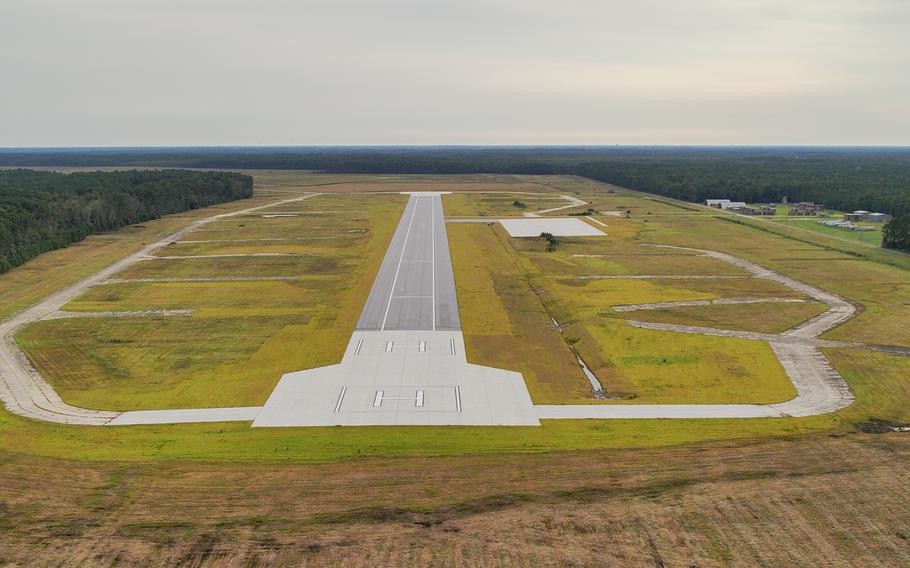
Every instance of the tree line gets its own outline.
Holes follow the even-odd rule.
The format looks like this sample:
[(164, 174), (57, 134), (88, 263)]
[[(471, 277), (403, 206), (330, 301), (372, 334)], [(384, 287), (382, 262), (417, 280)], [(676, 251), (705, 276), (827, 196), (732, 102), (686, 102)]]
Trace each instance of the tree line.
[(100, 166), (105, 165), (216, 168), (310, 169), (336, 173), (411, 174), (514, 174), (577, 175), (625, 187), (694, 202), (714, 197), (754, 203), (781, 201), (784, 196), (791, 201), (814, 201), (839, 210), (865, 209), (897, 215), (910, 214), (910, 148), (725, 147), (357, 147), (292, 147), (288, 148), (190, 148), (34, 150), (0, 149), (0, 165)]
[(0, 272), (4, 272), (50, 250), (65, 247), (90, 235), (157, 218), (169, 214), (252, 196), (253, 181), (250, 176), (225, 172), (205, 172), (181, 170), (165, 170), (65, 173), (19, 169), (0, 171)]
[(891, 248), (900, 250), (906, 252), (910, 252), (910, 215), (907, 215), (889, 220), (883, 228), (882, 235), (882, 246), (886, 248)]

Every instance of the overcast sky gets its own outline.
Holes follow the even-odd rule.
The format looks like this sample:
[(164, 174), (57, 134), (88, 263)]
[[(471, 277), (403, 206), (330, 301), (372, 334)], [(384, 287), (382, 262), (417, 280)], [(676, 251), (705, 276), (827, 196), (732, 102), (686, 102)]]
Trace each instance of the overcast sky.
[(765, 144), (910, 145), (910, 0), (461, 0), (0, 0), (0, 146), (499, 144)]

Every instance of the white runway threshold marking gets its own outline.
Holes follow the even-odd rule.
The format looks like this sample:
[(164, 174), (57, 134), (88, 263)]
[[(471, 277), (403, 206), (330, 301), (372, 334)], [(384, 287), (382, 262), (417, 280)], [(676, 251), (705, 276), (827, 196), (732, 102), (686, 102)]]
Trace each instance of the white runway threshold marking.
[(464, 341), (458, 316), (453, 272), (439, 193), (423, 192), (411, 196), (387, 251), (357, 325), (340, 364), (285, 374), (256, 418), (253, 427), (399, 425), (539, 425), (539, 420), (521, 373), (470, 364), (465, 357)]

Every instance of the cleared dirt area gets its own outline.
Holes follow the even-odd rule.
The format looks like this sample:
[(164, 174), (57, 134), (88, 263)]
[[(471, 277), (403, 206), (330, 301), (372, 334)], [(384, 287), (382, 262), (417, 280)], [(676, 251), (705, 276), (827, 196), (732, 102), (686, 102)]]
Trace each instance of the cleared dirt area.
[(3, 454), (0, 464), (0, 552), (0, 563), (11, 564), (46, 565), (126, 564), (137, 566), (340, 565), (427, 566), (782, 566), (786, 565), (901, 566), (910, 562), (910, 496), (904, 479), (910, 474), (910, 444), (905, 434), (884, 434), (835, 438), (819, 437), (743, 446), (713, 445), (660, 450), (516, 455), (505, 461), (496, 456), (367, 460), (325, 465), (238, 464), (228, 468), (200, 463), (130, 464), (84, 464)]

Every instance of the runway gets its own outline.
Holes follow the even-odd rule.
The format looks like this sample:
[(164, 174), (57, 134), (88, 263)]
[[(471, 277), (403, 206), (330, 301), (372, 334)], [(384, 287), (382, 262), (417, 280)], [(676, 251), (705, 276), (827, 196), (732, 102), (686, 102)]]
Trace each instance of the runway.
[(357, 331), (411, 330), (452, 331), (461, 329), (455, 291), (455, 285), (440, 194), (416, 194), (411, 196), (385, 255), (356, 327)]
[(321, 426), (338, 425), (539, 425), (539, 420), (521, 373), (471, 364), (467, 360), (458, 311), (454, 278), (440, 192), (424, 192), (411, 194), (365, 303), (357, 325), (340, 364), (285, 374), (256, 418), (253, 427)]

